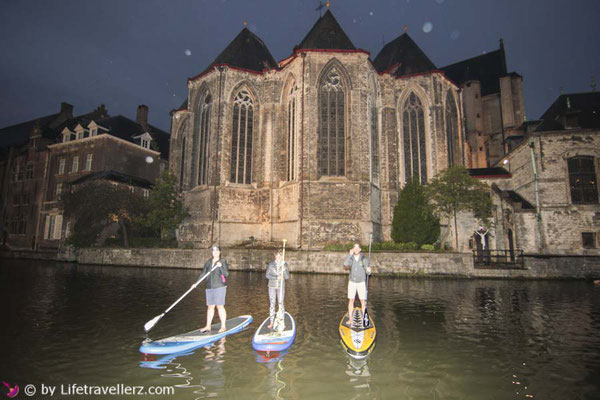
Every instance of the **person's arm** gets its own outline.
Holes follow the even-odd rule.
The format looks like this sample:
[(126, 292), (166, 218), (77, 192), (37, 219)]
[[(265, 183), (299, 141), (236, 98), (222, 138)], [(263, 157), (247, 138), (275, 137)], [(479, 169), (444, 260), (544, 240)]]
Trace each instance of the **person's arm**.
[(218, 261), (222, 264), (221, 265), (219, 268), (221, 269), (221, 273), (226, 277), (228, 277), (229, 273), (228, 269), (228, 265), (226, 261), (227, 260), (222, 259)]
[(348, 254), (344, 262), (344, 266), (346, 267), (350, 267), (352, 264), (352, 254)]
[(284, 269), (283, 267), (284, 271), (283, 273), (284, 275), (284, 279), (289, 279), (289, 268), (287, 262), (284, 263)]
[(270, 262), (267, 267), (266, 274), (267, 279), (272, 280), (273, 280), (277, 279), (276, 269), (276, 265), (274, 262)]
[(206, 262), (201, 273), (196, 282), (196, 284), (207, 274), (210, 269), (211, 263), (212, 265), (211, 260), (210, 260)]
[(370, 260), (368, 257), (364, 257), (363, 264), (365, 268), (365, 272), (369, 275), (371, 275), (372, 270), (370, 266)]

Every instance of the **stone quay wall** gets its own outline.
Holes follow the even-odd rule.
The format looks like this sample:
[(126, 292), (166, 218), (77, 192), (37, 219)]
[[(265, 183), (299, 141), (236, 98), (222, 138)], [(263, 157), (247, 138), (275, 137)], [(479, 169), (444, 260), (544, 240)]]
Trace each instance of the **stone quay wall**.
[[(479, 269), (474, 267), (472, 253), (407, 253), (379, 252), (372, 255), (373, 274), (383, 276), (436, 276), (478, 278), (587, 279), (600, 279), (600, 256), (590, 255), (584, 256), (562, 255), (525, 255), (524, 260), (524, 269)], [(209, 249), (111, 249), (88, 248), (57, 253), (26, 251), (0, 251), (1, 264), (5, 264), (8, 259), (24, 258), (76, 262), (84, 264), (161, 268), (182, 268), (201, 269), (210, 256)], [(342, 265), (347, 252), (319, 251), (287, 251), (285, 256), (292, 273), (310, 273), (347, 274)], [(227, 261), (231, 270), (256, 271), (264, 271), (268, 262), (274, 259), (274, 250), (244, 249), (231, 249), (223, 248), (223, 256)]]

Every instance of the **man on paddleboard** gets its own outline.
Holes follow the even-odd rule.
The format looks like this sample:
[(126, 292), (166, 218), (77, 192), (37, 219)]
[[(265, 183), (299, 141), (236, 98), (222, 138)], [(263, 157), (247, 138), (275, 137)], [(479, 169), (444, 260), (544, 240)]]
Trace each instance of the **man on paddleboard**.
[(349, 268), (348, 299), (348, 326), (352, 324), (352, 312), (356, 295), (357, 293), (364, 313), (366, 306), (366, 276), (371, 274), (370, 262), (369, 258), (361, 254), (361, 246), (357, 243), (351, 249), (344, 262), (344, 267)]
[[(275, 260), (269, 263), (266, 269), (266, 276), (268, 280), (268, 290), (270, 307), (269, 310), (269, 316), (270, 320), (268, 326), (269, 330), (273, 328), (274, 319), (276, 311), (275, 307), (278, 299), (283, 312), (283, 302), (285, 291), (285, 280), (289, 279), (289, 272), (287, 263), (282, 259), (282, 255), (280, 251), (278, 251), (275, 256)], [(282, 283), (280, 279), (282, 275), (284, 279)]]

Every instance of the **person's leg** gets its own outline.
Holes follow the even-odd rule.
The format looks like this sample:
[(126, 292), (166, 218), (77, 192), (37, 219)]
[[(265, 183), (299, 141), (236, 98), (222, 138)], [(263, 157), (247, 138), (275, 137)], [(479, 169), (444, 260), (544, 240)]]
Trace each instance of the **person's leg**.
[(358, 284), (357, 290), (360, 302), (361, 302), (362, 313), (364, 314), (366, 307), (366, 286), (365, 282), (362, 282)]
[(201, 332), (206, 332), (210, 331), (212, 322), (214, 315), (214, 310), (215, 306), (213, 305), (208, 305), (207, 308), (207, 314), (206, 325), (201, 330)]
[(268, 289), (269, 299), (269, 315), (270, 321), (267, 327), (268, 329), (272, 329), (275, 315), (275, 308), (277, 292), (277, 289), (273, 287), (269, 287)]
[(224, 305), (217, 305), (217, 308), (221, 325), (221, 329), (220, 327), (219, 332), (224, 332), (226, 329), (226, 325), (227, 315), (226, 310)]
[(356, 288), (354, 283), (353, 282), (349, 282), (348, 287), (348, 326), (351, 327), (352, 325), (352, 313), (354, 306), (354, 302), (356, 294)]

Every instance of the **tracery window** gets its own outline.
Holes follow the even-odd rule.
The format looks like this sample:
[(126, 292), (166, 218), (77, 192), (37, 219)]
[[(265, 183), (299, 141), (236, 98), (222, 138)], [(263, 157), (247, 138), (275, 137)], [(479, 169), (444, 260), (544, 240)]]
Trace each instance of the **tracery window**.
[(405, 176), (407, 181), (413, 179), (417, 180), (424, 184), (427, 182), (427, 163), (425, 133), (424, 113), (422, 104), (419, 98), (413, 93), (411, 93), (404, 104), (402, 116), (403, 124), (403, 142), (405, 170)]
[(456, 103), (453, 96), (449, 90), (447, 93), (445, 115), (446, 113), (446, 128), (448, 151), (448, 163), (450, 167), (460, 162), (460, 155), (457, 122), (458, 120)]
[(378, 119), (377, 110), (375, 106), (371, 106), (370, 113), (371, 111), (371, 122), (370, 126), (371, 132), (371, 173), (372, 179), (375, 183), (379, 183), (379, 151), (378, 128)]
[(345, 173), (345, 109), (344, 100), (345, 93), (341, 78), (335, 67), (324, 74), (319, 83), (319, 119), (318, 142), (318, 170), (319, 176), (343, 176)]
[(253, 102), (249, 93), (245, 90), (241, 90), (234, 99), (233, 113), (232, 136), (232, 142), (230, 172), (230, 181), (235, 183), (250, 184), (252, 177), (252, 155), (253, 133), (253, 110)]
[(293, 83), (290, 90), (288, 98), (287, 138), (287, 180), (292, 181), (296, 179), (296, 147), (297, 127), (296, 129), (297, 121), (297, 98), (298, 91), (295, 83)]
[(568, 166), (569, 180), (571, 196), (571, 202), (574, 204), (598, 204), (598, 190), (597, 177), (595, 167), (594, 156), (575, 156), (567, 160)]
[[(197, 185), (204, 185), (208, 183), (208, 157), (209, 159), (208, 148), (210, 126), (210, 112), (212, 99), (210, 94), (207, 94), (204, 99), (200, 107), (199, 137), (198, 148), (198, 164)], [(185, 137), (182, 142), (182, 151), (185, 151)], [(182, 158), (182, 168), (183, 166), (183, 156)]]

